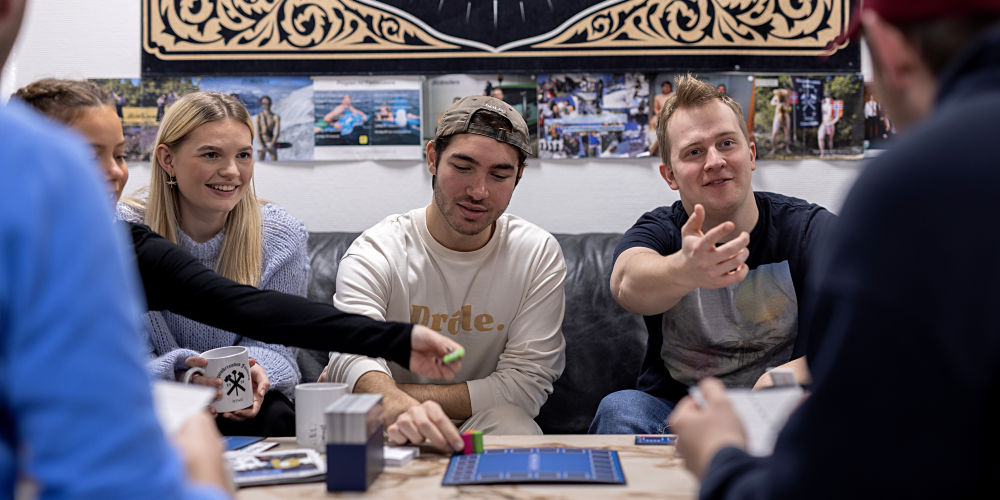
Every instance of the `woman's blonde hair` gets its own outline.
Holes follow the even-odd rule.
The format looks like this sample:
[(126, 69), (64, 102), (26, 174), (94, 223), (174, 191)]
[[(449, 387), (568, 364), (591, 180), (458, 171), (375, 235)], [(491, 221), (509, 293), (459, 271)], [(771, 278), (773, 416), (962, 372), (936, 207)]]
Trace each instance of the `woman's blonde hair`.
[[(250, 185), (226, 219), (222, 246), (215, 268), (216, 272), (228, 278), (243, 284), (258, 286), (262, 272), (262, 221), (260, 213), (260, 202), (256, 196), (252, 179)], [(252, 120), (247, 110), (238, 99), (221, 93), (193, 92), (177, 100), (165, 113), (156, 138), (156, 148), (162, 143), (172, 150), (181, 144), (192, 131), (206, 123), (226, 119), (234, 119), (246, 125), (250, 132), (252, 144), (254, 130)], [(148, 200), (129, 198), (124, 201), (144, 213), (144, 223), (168, 240), (177, 243), (180, 218), (179, 205), (179, 186), (169, 186), (170, 177), (154, 154), (151, 161), (152, 168)]]

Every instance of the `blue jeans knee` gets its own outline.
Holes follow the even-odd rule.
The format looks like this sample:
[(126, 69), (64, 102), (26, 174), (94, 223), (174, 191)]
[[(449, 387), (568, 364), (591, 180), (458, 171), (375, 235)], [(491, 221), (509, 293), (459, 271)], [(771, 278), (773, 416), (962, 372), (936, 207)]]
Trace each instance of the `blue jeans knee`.
[(676, 403), (636, 390), (623, 390), (609, 394), (602, 399), (588, 432), (592, 434), (659, 434), (670, 433), (666, 420)]

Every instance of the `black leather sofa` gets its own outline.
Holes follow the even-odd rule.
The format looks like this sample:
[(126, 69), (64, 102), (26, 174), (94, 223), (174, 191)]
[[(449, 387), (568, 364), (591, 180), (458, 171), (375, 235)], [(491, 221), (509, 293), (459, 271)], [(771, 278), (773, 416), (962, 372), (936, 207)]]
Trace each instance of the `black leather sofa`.
[[(548, 434), (586, 433), (601, 398), (614, 391), (634, 387), (646, 343), (646, 333), (641, 317), (627, 312), (614, 301), (608, 286), (612, 264), (613, 250), (621, 235), (614, 233), (588, 233), (584, 234), (554, 234), (562, 248), (567, 267), (566, 288), (566, 311), (562, 327), (566, 342), (566, 367), (536, 419), (543, 431)], [(327, 232), (310, 234), (308, 247), (311, 269), (308, 296), (312, 300), (330, 302), (335, 291), (337, 268), (343, 254), (359, 233)], [(304, 381), (315, 381), (326, 362), (326, 353), (314, 351), (301, 351), (298, 360)]]

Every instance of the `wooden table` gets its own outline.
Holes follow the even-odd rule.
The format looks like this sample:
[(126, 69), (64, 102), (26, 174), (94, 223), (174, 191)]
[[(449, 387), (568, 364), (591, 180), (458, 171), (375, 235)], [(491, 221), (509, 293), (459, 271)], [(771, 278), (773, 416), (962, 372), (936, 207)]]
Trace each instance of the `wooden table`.
[[(612, 449), (618, 451), (627, 485), (523, 485), (442, 486), (441, 483), (451, 456), (422, 450), (420, 457), (401, 467), (387, 467), (366, 492), (327, 493), (324, 482), (242, 488), (237, 493), (237, 500), (291, 499), (295, 498), (362, 497), (425, 500), (444, 498), (517, 498), (545, 500), (595, 498), (604, 499), (626, 497), (673, 499), (696, 499), (698, 485), (694, 476), (685, 469), (681, 460), (675, 456), (675, 447), (654, 445), (635, 446), (633, 435), (556, 435), (534, 436), (488, 436), (484, 437), (484, 448), (539, 447), (568, 447)], [(278, 438), (282, 448), (295, 448), (294, 438)]]

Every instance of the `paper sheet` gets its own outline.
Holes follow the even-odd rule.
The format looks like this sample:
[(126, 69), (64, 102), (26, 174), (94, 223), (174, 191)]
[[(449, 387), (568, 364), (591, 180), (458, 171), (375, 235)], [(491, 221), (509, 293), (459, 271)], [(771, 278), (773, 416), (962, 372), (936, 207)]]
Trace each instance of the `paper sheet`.
[(154, 408), (157, 417), (166, 434), (171, 434), (175, 431), (191, 416), (205, 409), (215, 396), (215, 391), (209, 387), (158, 380), (154, 382), (153, 387)]
[(785, 424), (791, 414), (797, 407), (803, 395), (803, 389), (798, 385), (755, 391), (747, 389), (729, 389), (725, 392), (730, 399), (744, 426), (748, 439), (748, 453), (757, 456), (766, 456), (772, 454), (778, 434)]

